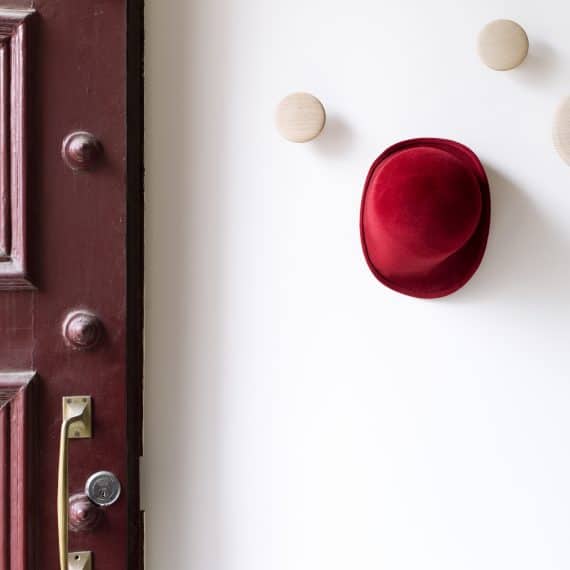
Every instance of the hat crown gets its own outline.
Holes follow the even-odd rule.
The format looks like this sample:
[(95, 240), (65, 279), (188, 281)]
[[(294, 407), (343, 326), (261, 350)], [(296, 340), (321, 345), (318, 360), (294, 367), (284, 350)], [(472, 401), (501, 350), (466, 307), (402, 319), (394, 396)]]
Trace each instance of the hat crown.
[[(463, 247), (475, 231), (481, 214), (481, 195), (477, 180), (472, 172), (458, 159), (449, 153), (437, 148), (409, 148), (396, 153), (387, 159), (376, 171), (371, 181), (371, 213), (376, 219), (373, 234), (374, 242), (378, 243), (377, 256), (388, 273), (404, 273), (416, 271), (442, 261)], [(408, 267), (402, 265), (402, 254), (408, 261)]]
[(395, 144), (385, 151), (374, 163), (366, 181), (361, 210), (361, 232), (364, 254), (371, 269), (379, 280), (393, 289), (410, 295), (427, 298), (447, 295), (462, 286), (472, 275), (481, 261), (488, 235), (490, 214), (490, 201), (488, 184), (484, 170), (474, 153), (461, 144), (443, 139), (414, 139)]

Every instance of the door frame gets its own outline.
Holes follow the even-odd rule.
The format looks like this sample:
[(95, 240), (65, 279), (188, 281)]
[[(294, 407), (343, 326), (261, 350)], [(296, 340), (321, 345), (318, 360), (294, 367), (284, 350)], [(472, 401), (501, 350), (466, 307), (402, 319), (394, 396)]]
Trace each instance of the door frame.
[(142, 432), (143, 412), (143, 360), (144, 280), (144, 75), (144, 0), (127, 0), (127, 151), (127, 324), (127, 423), (128, 445), (128, 514), (129, 522), (128, 545), (128, 570), (142, 569), (144, 565), (144, 513), (141, 509), (140, 496), (140, 461), (143, 454)]

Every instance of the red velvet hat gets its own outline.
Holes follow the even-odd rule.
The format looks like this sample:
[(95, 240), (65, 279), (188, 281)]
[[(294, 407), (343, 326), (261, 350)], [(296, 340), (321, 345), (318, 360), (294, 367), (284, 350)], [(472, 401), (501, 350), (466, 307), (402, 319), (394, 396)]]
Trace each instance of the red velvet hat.
[(362, 246), (369, 267), (378, 280), (395, 291), (419, 298), (433, 298), (445, 296), (461, 288), (473, 275), (481, 262), (486, 247), (490, 222), (490, 197), (488, 180), (479, 159), (468, 147), (450, 140), (424, 138), (400, 142), (385, 150), (373, 164), (367, 178), (362, 199), (360, 223)]

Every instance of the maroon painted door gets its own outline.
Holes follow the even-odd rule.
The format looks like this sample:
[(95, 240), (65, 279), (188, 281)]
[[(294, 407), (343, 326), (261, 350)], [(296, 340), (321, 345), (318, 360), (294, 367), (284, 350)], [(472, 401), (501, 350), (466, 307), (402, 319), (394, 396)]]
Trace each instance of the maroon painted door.
[[(117, 570), (139, 566), (138, 458), (140, 453), (140, 264), (141, 225), (140, 156), (140, 2), (124, 0), (15, 0), (0, 3), (0, 570), (59, 569), (61, 557), (66, 567)], [(68, 495), (75, 495), (70, 516), (62, 509), (59, 522), (74, 528), (58, 528), (58, 500), (68, 503)], [(72, 415), (90, 401), (91, 409), (64, 424), (64, 412)], [(88, 477), (102, 471), (108, 472), (91, 481), (90, 498), (84, 494)], [(65, 397), (78, 399), (64, 406)]]

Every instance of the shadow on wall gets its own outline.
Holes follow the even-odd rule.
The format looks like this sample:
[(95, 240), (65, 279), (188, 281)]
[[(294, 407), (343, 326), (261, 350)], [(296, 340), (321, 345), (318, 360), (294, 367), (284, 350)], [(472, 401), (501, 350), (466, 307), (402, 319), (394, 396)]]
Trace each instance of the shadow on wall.
[(479, 301), (497, 299), (501, 304), (536, 305), (537, 310), (558, 313), (561, 306), (566, 306), (568, 297), (568, 284), (570, 280), (570, 265), (568, 261), (570, 246), (565, 236), (541, 210), (539, 204), (533, 202), (530, 193), (519, 187), (491, 165), (485, 164), (490, 183), (492, 216), (488, 246), (480, 268), (464, 288), (444, 300), (451, 302)]
[(216, 157), (223, 152), (224, 99), (227, 95), (227, 43), (225, 29), (232, 16), (230, 4), (224, 0), (168, 0), (148, 3), (146, 11), (146, 266), (145, 469), (144, 493), (147, 513), (147, 564), (149, 568), (222, 568), (219, 539), (220, 520), (220, 377), (219, 356), (222, 345), (221, 293), (219, 284), (223, 282), (222, 224), (224, 197)]
[(520, 81), (530, 86), (544, 86), (550, 83), (555, 82), (561, 77), (566, 77), (565, 64), (552, 46), (542, 41), (533, 41), (531, 38), (531, 46), (528, 55), (523, 64), (512, 71), (512, 78), (517, 81)]
[(324, 157), (334, 159), (343, 156), (349, 149), (353, 138), (353, 134), (349, 124), (345, 121), (341, 115), (337, 114), (327, 115), (326, 127), (322, 133), (313, 143), (313, 148), (315, 152)]

